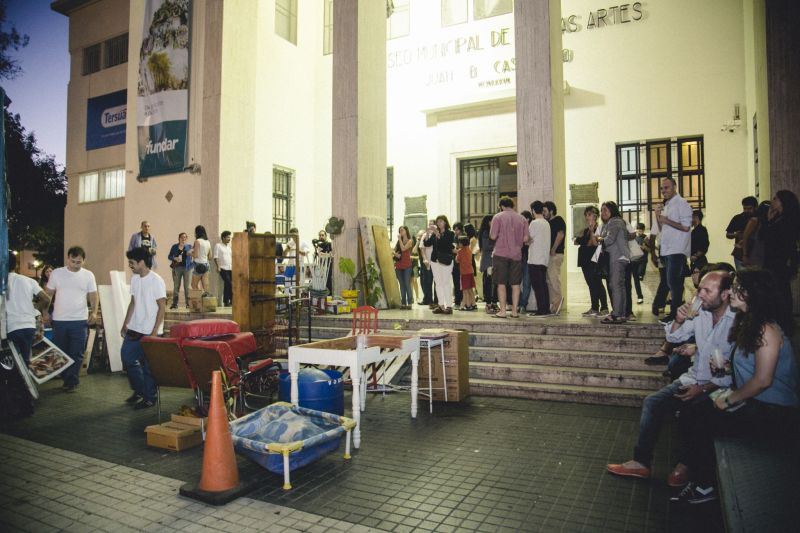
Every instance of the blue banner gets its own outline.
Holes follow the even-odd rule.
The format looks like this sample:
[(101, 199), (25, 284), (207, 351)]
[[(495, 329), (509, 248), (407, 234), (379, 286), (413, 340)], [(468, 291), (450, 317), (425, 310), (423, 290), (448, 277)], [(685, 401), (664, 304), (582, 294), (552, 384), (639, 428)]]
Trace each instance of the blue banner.
[(137, 140), (139, 160), (139, 175), (143, 177), (178, 172), (184, 170), (187, 150), (188, 92), (189, 82), (190, 0), (146, 0), (139, 58), (139, 75), (137, 91)]
[(127, 93), (127, 89), (115, 92), (88, 99), (87, 106), (86, 151), (126, 143)]

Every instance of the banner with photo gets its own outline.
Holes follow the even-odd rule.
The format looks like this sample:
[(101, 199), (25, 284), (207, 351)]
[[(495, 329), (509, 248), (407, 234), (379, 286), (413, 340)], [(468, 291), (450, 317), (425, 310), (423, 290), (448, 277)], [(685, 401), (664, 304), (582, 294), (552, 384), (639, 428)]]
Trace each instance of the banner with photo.
[(185, 168), (187, 145), (188, 100), (190, 56), (190, 0), (145, 0), (144, 20), (139, 59), (139, 72), (137, 92), (137, 137), (139, 160), (139, 176), (144, 177), (179, 172)]

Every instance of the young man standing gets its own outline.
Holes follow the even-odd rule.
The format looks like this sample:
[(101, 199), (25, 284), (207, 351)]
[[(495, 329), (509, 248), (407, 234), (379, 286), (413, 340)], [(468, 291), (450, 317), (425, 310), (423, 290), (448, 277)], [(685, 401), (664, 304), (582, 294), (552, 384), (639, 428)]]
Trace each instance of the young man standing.
[[(50, 297), (56, 296), (52, 319), (54, 334), (54, 342), (59, 348), (73, 359), (74, 363), (61, 374), (64, 384), (62, 388), (65, 392), (74, 392), (79, 385), (79, 375), (88, 333), (88, 327), (96, 322), (99, 302), (94, 273), (82, 267), (86, 256), (82, 247), (74, 246), (67, 251), (67, 265), (52, 272), (47, 284), (46, 291)], [(87, 307), (87, 297), (92, 309), (90, 316)], [(48, 316), (45, 312), (42, 319), (49, 320)]]
[(531, 209), (534, 218), (529, 225), (528, 231), (529, 239), (527, 263), (527, 267), (529, 272), (530, 284), (535, 296), (537, 305), (537, 312), (527, 314), (533, 317), (550, 317), (550, 299), (547, 281), (547, 270), (550, 259), (551, 239), (551, 226), (543, 216), (544, 204), (538, 200), (531, 203)]
[(231, 232), (226, 230), (221, 233), (221, 242), (215, 245), (213, 258), (218, 272), (223, 282), (224, 287), (223, 292), (223, 306), (228, 307), (232, 305), (232, 252), (230, 243), (231, 241)]
[(521, 255), (522, 246), (527, 239), (527, 226), (525, 218), (514, 210), (514, 202), (511, 198), (503, 196), (499, 201), (500, 211), (492, 219), (490, 230), (490, 237), (496, 242), (492, 258), (493, 282), (497, 288), (499, 311), (493, 316), (497, 318), (507, 318), (506, 307), (507, 301), (506, 284), (510, 284), (512, 289), (511, 318), (517, 318), (522, 278)]
[(558, 315), (563, 304), (563, 297), (561, 289), (560, 276), (564, 255), (564, 243), (566, 231), (566, 224), (564, 220), (561, 216), (557, 216), (557, 208), (553, 201), (548, 201), (544, 203), (543, 215), (550, 225), (551, 243), (547, 268), (547, 283), (550, 301), (550, 313)]
[(734, 247), (732, 251), (735, 266), (737, 270), (743, 268), (742, 257), (743, 250), (742, 245), (742, 239), (747, 223), (754, 215), (759, 201), (753, 196), (749, 196), (742, 199), (741, 203), (742, 207), (742, 212), (732, 217), (729, 224), (726, 229), (726, 239), (734, 239)]
[(157, 246), (155, 238), (150, 232), (150, 223), (147, 221), (141, 221), (141, 231), (133, 233), (130, 239), (128, 250), (132, 250), (135, 248), (142, 248), (152, 257), (152, 267), (155, 268), (156, 266), (155, 256), (157, 251)]
[(666, 321), (674, 320), (678, 309), (683, 302), (684, 271), (691, 249), (691, 231), (693, 211), (686, 200), (678, 194), (676, 183), (674, 179), (668, 177), (661, 180), (660, 188), (665, 205), (656, 207), (656, 224), (660, 237), (660, 256), (666, 268), (666, 279), (671, 295), (671, 309)]
[(131, 298), (121, 332), (124, 339), (121, 350), (122, 361), (128, 375), (129, 382), (133, 392), (126, 402), (133, 404), (136, 410), (155, 406), (157, 390), (140, 342), (141, 338), (146, 335), (157, 336), (162, 330), (166, 304), (166, 288), (163, 279), (150, 269), (151, 258), (144, 249), (138, 248), (127, 252), (128, 265), (133, 273), (130, 286)]

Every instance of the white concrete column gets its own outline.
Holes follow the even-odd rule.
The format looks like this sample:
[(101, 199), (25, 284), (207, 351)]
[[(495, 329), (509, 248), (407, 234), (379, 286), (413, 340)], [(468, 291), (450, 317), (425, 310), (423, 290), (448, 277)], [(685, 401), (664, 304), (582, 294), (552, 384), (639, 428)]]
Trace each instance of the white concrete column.
[[(518, 211), (526, 210), (531, 202), (537, 199), (543, 201), (552, 200), (558, 206), (558, 214), (568, 221), (569, 216), (566, 194), (563, 79), (561, 27), (561, 6), (559, 0), (527, 0), (514, 2), (515, 45), (516, 49), (516, 82)], [(561, 281), (562, 293), (567, 296), (567, 259), (562, 264)], [(571, 248), (568, 242), (565, 251)]]
[(338, 261), (341, 256), (349, 257), (358, 263), (358, 216), (371, 216), (385, 218), (386, 198), (386, 2), (374, 0), (336, 0), (333, 5), (333, 59), (332, 168), (332, 214), (345, 221), (343, 234), (333, 238), (334, 260), (334, 292), (349, 288), (349, 279), (338, 274)]

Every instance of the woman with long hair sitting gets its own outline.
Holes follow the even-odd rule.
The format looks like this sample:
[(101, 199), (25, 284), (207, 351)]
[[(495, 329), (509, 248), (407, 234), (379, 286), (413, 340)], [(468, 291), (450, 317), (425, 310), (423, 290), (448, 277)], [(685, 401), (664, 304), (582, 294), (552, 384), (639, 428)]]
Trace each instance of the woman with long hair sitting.
[(729, 363), (721, 367), (711, 359), (712, 374), (733, 373), (733, 387), (712, 395), (709, 399), (684, 408), (679, 419), (681, 440), (680, 453), (682, 460), (672, 475), (681, 474), (693, 480), (680, 493), (670, 500), (677, 502), (700, 503), (716, 499), (714, 438), (720, 436), (743, 436), (754, 440), (776, 438), (785, 441), (798, 429), (798, 372), (791, 344), (781, 325), (787, 318), (779, 315), (781, 308), (775, 305), (777, 293), (774, 277), (770, 272), (758, 269), (744, 269), (738, 273), (731, 289), (730, 305), (737, 313), (728, 339), (735, 344)]

